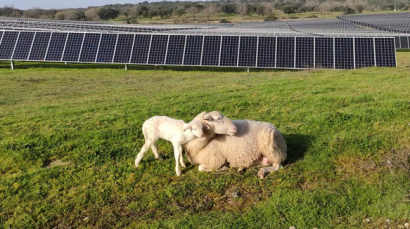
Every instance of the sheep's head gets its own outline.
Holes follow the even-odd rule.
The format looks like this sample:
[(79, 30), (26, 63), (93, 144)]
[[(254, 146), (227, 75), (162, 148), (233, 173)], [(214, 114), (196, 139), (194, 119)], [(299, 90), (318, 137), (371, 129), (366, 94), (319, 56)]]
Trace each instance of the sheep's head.
[(196, 137), (201, 138), (202, 138), (204, 133), (203, 132), (203, 128), (210, 129), (210, 126), (207, 125), (196, 120), (194, 120), (192, 121), (184, 127), (184, 131), (188, 129), (192, 130), (191, 131)]
[(195, 119), (200, 121), (205, 124), (210, 126), (216, 134), (225, 134), (230, 135), (232, 136), (236, 134), (237, 130), (237, 128), (231, 120), (218, 111), (213, 111), (208, 113), (204, 112), (198, 115)]

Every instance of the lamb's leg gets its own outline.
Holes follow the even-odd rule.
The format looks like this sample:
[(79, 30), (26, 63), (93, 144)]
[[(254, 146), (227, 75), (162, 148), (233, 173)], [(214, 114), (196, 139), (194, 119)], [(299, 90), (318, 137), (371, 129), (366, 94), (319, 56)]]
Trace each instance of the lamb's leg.
[(173, 143), (174, 149), (174, 153), (176, 164), (175, 170), (178, 177), (179, 176), (181, 175), (180, 162), (179, 164), (180, 154), (180, 148), (181, 146), (179, 144), (175, 143)]
[(155, 142), (148, 140), (143, 146), (141, 150), (137, 156), (136, 160), (135, 161), (135, 166), (138, 167), (140, 162), (144, 155), (148, 150), (150, 147), (150, 146), (155, 144)]
[(179, 146), (180, 152), (180, 156), (179, 160), (181, 167), (184, 167), (185, 169), (186, 166), (184, 162), (183, 157), (182, 146)]
[(279, 170), (280, 166), (279, 164), (275, 164), (269, 167), (263, 167), (259, 170), (258, 175), (259, 178), (262, 179), (269, 173)]
[(155, 143), (153, 144), (152, 144), (151, 148), (153, 153), (154, 153), (156, 159), (162, 160), (162, 157), (159, 155), (158, 150)]

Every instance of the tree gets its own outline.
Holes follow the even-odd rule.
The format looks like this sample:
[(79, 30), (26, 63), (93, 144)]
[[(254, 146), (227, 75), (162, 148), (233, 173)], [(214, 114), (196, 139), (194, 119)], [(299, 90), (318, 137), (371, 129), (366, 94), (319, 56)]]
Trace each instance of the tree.
[(236, 11), (236, 5), (232, 3), (224, 3), (226, 4), (222, 4), (221, 7), (221, 11), (226, 14), (234, 14)]
[(265, 8), (265, 9), (264, 13), (268, 15), (273, 15), (274, 10), (275, 8), (274, 3), (270, 2), (263, 2), (262, 4)]
[(151, 21), (153, 19), (151, 18), (158, 15), (158, 11), (156, 7), (149, 7), (148, 14), (147, 16), (150, 18)]
[(179, 6), (174, 10), (174, 14), (179, 18), (185, 14), (186, 12), (185, 7), (183, 6)]
[(59, 12), (55, 14), (54, 19), (59, 20), (65, 20), (65, 14), (63, 12)]
[(5, 6), (1, 8), (0, 9), (0, 16), (4, 16), (9, 17), (11, 16), (14, 10), (13, 6)]
[(97, 13), (100, 18), (104, 20), (113, 19), (115, 19), (119, 14), (119, 10), (109, 7), (101, 7), (98, 11), (98, 13)]
[(35, 8), (31, 8), (33, 9), (29, 9), (25, 11), (24, 10), (23, 17), (30, 18), (40, 18), (41, 14), (42, 16), (44, 11), (43, 9)]
[(87, 20), (96, 21), (97, 21), (101, 19), (98, 15), (98, 9), (96, 8), (91, 8), (87, 9), (84, 13)]
[(288, 5), (283, 7), (283, 11), (284, 13), (289, 15), (293, 13), (296, 13), (296, 10), (294, 6), (292, 5)]
[(317, 9), (318, 9), (318, 10), (321, 14), (326, 13), (330, 11), (331, 8), (332, 10), (332, 4), (329, 2), (324, 2), (320, 4)]
[(257, 8), (257, 12), (258, 16), (261, 15), (264, 17), (266, 12), (266, 7), (263, 5), (259, 5)]
[(244, 20), (244, 18), (247, 13), (248, 7), (247, 3), (238, 3), (237, 11), (241, 16)]
[(362, 13), (364, 9), (364, 6), (362, 5), (358, 5), (357, 4), (356, 9), (358, 13)]
[(139, 13), (139, 9), (138, 5), (135, 5), (131, 8), (130, 9), (129, 14), (131, 18), (136, 18), (134, 19), (138, 18)]
[(211, 16), (216, 13), (217, 9), (216, 5), (212, 3), (210, 4), (208, 4), (204, 10), (203, 12), (205, 17), (206, 16), (208, 21), (210, 20), (210, 16)]
[(64, 19), (62, 20), (84, 20), (86, 18), (84, 12), (81, 10), (75, 9), (77, 10), (72, 9), (74, 10), (70, 10), (64, 11)]
[(194, 6), (189, 7), (186, 11), (188, 14), (192, 15), (193, 20), (195, 20), (195, 16), (198, 12), (198, 9)]

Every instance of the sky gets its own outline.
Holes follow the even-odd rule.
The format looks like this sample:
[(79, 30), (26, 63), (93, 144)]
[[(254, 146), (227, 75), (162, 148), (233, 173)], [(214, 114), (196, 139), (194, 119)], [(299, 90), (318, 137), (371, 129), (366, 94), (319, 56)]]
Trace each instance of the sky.
[(45, 9), (53, 9), (76, 8), (85, 8), (89, 6), (101, 6), (109, 4), (120, 4), (131, 3), (135, 4), (144, 0), (137, 1), (135, 0), (67, 0), (63, 1), (59, 0), (0, 0), (0, 7), (6, 6), (12, 6), (15, 8), (24, 10), (29, 9), (35, 7)]

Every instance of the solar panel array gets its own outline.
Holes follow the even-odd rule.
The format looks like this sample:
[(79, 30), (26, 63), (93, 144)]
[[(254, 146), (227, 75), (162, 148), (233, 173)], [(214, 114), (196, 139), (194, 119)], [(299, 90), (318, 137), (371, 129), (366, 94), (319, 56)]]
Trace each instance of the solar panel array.
[(354, 38), (308, 37), (266, 37), (244, 36), (226, 36), (151, 34), (125, 34), (66, 32), (0, 31), (0, 60), (44, 61), (59, 62), (108, 63), (162, 65), (217, 66), (264, 68), (277, 68), (294, 69), (317, 68), (350, 69), (373, 66), (388, 67), (396, 67), (396, 61), (393, 38)]
[(395, 38), (398, 34), (359, 26), (346, 20), (305, 20), (274, 22), (251, 22), (235, 24), (160, 25), (133, 25), (106, 23), (61, 21), (53, 20), (6, 18), (0, 17), (0, 53), (0, 60), (44, 61), (61, 62), (141, 64), (156, 65), (219, 66), (259, 68), (278, 68), (293, 69), (316, 68), (351, 69), (371, 66), (392, 67), (396, 66), (395, 47), (402, 44), (409, 46), (409, 40), (402, 39), (407, 34), (400, 34)]
[(410, 12), (404, 12), (406, 13), (401, 13), (379, 14), (357, 15), (348, 15), (338, 16), (338, 20), (339, 19), (353, 23), (359, 25), (376, 29), (383, 31), (395, 32), (400, 33), (410, 33)]

